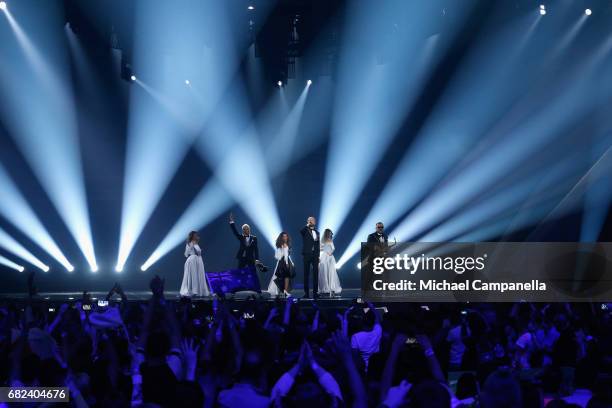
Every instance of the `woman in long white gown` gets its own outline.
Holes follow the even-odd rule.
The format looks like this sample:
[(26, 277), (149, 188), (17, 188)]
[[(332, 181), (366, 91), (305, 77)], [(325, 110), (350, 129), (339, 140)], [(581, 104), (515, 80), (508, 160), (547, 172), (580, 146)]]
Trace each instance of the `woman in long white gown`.
[(295, 269), (294, 264), (290, 256), (290, 236), (285, 232), (281, 232), (276, 241), (276, 245), (275, 258), (277, 261), (273, 274), (268, 287), (268, 293), (272, 296), (277, 296), (281, 293), (286, 296), (290, 295), (291, 280), (292, 280), (295, 274)]
[(321, 242), (321, 246), (318, 281), (319, 293), (328, 293), (331, 297), (335, 294), (339, 294), (342, 290), (337, 272), (335, 259), (333, 255), (335, 248), (333, 242), (333, 232), (329, 229), (325, 229)]
[(200, 237), (196, 231), (190, 231), (185, 248), (185, 257), (187, 258), (184, 267), (184, 274), (180, 290), (180, 295), (184, 297), (201, 296), (209, 296), (210, 293), (206, 279), (201, 249), (198, 244)]

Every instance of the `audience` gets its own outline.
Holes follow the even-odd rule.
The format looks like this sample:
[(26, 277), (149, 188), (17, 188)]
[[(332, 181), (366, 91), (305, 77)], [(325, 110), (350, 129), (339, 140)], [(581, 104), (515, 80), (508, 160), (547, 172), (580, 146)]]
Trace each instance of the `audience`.
[(202, 303), (165, 298), (163, 281), (157, 277), (150, 282), (151, 298), (148, 302), (129, 301), (118, 284), (108, 293), (109, 306), (92, 302), (87, 293), (73, 304), (56, 305), (36, 297), (32, 279), (28, 279), (30, 297), (24, 301), (0, 301), (0, 386), (68, 387), (72, 407), (120, 407), (139, 406), (162, 407), (399, 407), (416, 408), (471, 407), (494, 408), (612, 407), (612, 317), (606, 304), (469, 304), (420, 304), (394, 303), (381, 307), (356, 302), (342, 309), (334, 301), (325, 309), (315, 303), (297, 302), (292, 298), (263, 302), (254, 298), (238, 301), (216, 298)]

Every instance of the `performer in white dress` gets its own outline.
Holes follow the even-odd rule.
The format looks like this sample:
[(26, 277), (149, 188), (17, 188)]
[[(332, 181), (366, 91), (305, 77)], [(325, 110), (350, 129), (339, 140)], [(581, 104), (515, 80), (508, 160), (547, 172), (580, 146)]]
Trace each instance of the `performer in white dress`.
[(330, 297), (335, 294), (339, 294), (342, 290), (336, 268), (336, 262), (333, 253), (335, 249), (333, 242), (333, 232), (329, 229), (325, 229), (321, 243), (321, 249), (319, 267), (319, 271), (318, 284), (320, 293), (329, 293)]
[(273, 274), (268, 287), (268, 293), (272, 296), (277, 296), (281, 293), (286, 296), (290, 296), (291, 282), (295, 274), (295, 267), (289, 253), (291, 244), (289, 235), (285, 232), (281, 232), (276, 241), (276, 245), (275, 258), (277, 261)]
[(180, 291), (180, 295), (184, 297), (199, 296), (209, 296), (210, 293), (206, 279), (201, 250), (198, 244), (200, 237), (196, 231), (190, 231), (185, 249), (185, 256), (187, 259), (184, 266), (184, 274)]

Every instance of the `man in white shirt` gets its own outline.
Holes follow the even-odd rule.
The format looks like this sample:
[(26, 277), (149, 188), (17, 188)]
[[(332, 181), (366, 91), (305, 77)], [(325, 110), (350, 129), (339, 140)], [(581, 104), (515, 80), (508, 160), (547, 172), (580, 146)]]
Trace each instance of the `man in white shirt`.
[(368, 304), (369, 308), (364, 317), (365, 326), (363, 331), (360, 331), (352, 335), (351, 340), (351, 347), (356, 350), (358, 350), (360, 355), (364, 361), (366, 369), (371, 355), (379, 351), (380, 347), (380, 343), (382, 336), (382, 327), (380, 323), (380, 319), (376, 310), (372, 304)]

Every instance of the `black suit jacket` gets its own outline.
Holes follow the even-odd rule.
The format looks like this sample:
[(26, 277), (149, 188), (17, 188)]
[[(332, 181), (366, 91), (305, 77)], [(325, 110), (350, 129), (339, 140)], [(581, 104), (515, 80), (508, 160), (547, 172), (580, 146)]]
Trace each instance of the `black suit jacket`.
[(388, 235), (384, 233), (383, 234), (384, 244), (381, 243), (377, 234), (378, 233), (372, 233), (368, 235), (367, 242), (369, 244), (377, 244), (382, 245), (386, 247), (388, 246)]
[(313, 240), (312, 234), (310, 229), (306, 225), (299, 231), (303, 238), (302, 255), (313, 255), (318, 259), (320, 252), (320, 235), (318, 230), (314, 230), (316, 234), (317, 240)]
[(259, 259), (258, 246), (257, 241), (257, 237), (253, 235), (250, 236), (251, 238), (249, 245), (247, 245), (245, 236), (239, 233), (234, 223), (230, 223), (231, 229), (233, 233), (240, 243), (240, 246), (236, 256), (237, 259), (245, 259), (250, 261), (254, 261)]
[(388, 246), (388, 236), (383, 233), (383, 242), (381, 243), (377, 234), (378, 233), (373, 233), (368, 235), (367, 242), (369, 244), (366, 250), (366, 257), (369, 258), (372, 256), (377, 257), (385, 256), (387, 254)]

